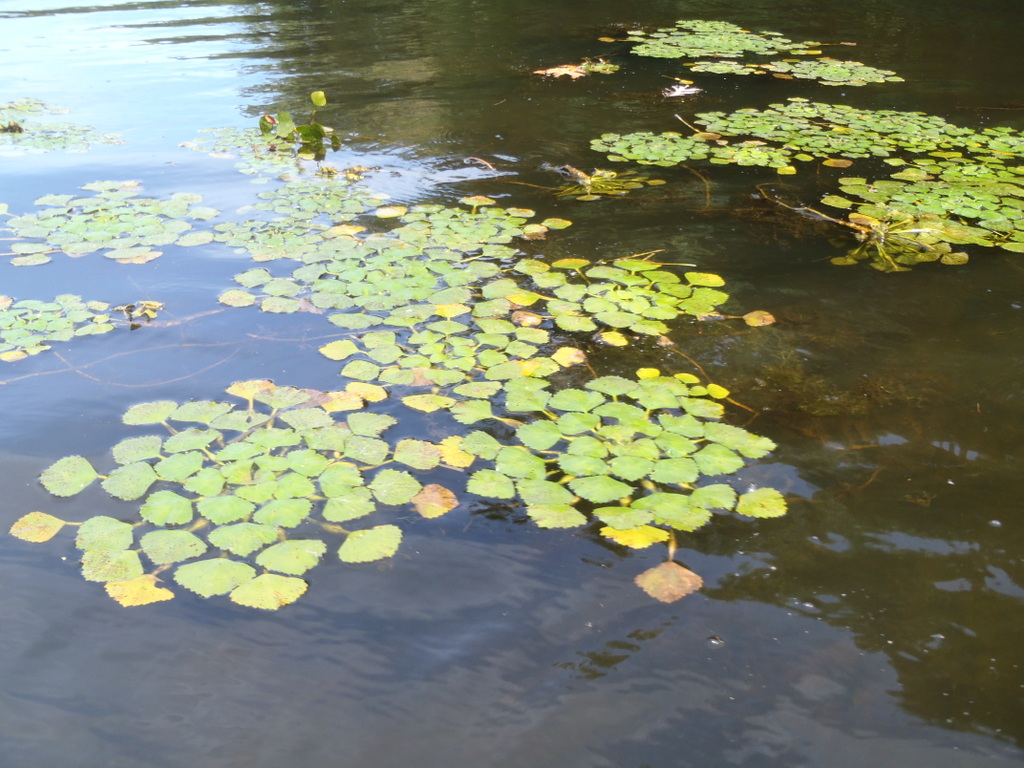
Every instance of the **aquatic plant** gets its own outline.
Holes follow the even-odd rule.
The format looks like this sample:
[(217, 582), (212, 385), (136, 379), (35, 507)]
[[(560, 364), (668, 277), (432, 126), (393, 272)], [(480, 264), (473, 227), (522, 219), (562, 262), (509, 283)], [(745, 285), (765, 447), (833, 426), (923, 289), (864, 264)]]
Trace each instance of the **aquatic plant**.
[[(401, 509), (411, 504), (424, 518), (446, 514), (467, 494), (519, 506), (542, 528), (596, 525), (599, 534), (628, 548), (667, 543), (669, 560), (639, 576), (637, 583), (657, 600), (675, 600), (700, 586), (700, 578), (673, 560), (678, 535), (709, 523), (716, 511), (763, 518), (785, 514), (782, 494), (766, 488), (741, 494), (721, 480), (773, 448), (771, 441), (720, 421), (728, 391), (691, 374), (642, 369), (633, 377), (568, 375), (587, 359), (580, 341), (664, 344), (672, 320), (710, 315), (728, 298), (721, 278), (632, 257), (601, 263), (569, 258), (551, 262), (525, 256), (511, 244), (570, 224), (557, 218), (531, 225), (532, 210), (497, 208), (489, 197), (464, 198), (465, 208), (380, 206), (379, 196), (340, 179), (288, 183), (263, 195), (261, 206), (275, 216), (272, 223), (301, 237), (284, 240), (255, 221), (221, 229), (220, 235), (262, 261), (299, 263), (284, 275), (259, 266), (242, 272), (220, 301), (231, 306), (258, 305), (265, 313), (312, 311), (346, 332), (319, 351), (340, 364), (344, 388), (327, 393), (279, 386), (267, 381), (237, 382), (226, 391), (247, 403), (161, 401), (134, 405), (124, 415), (126, 425), (164, 425), (169, 435), (130, 436), (114, 447), (115, 468), (103, 476), (82, 456), (63, 458), (42, 473), (42, 485), (55, 496), (75, 496), (97, 480), (114, 498), (141, 502), (135, 523), (100, 514), (80, 524), (77, 540), (85, 579), (104, 582), (111, 597), (128, 606), (169, 599), (174, 593), (157, 582), (172, 567), (177, 584), (204, 596), (224, 594), (243, 605), (272, 610), (297, 599), (307, 588), (301, 576), (325, 555), (330, 537), (343, 537), (337, 556), (352, 564), (391, 557), (401, 543)], [(411, 414), (430, 414), (432, 439), (386, 439), (397, 418), (373, 406), (394, 398)], [(34, 541), (48, 540), (65, 522), (35, 511), (15, 523), (13, 534)], [(393, 228), (369, 231), (353, 224), (325, 224), (359, 212)], [(294, 202), (315, 190), (321, 186), (315, 211)]]
[(313, 106), (309, 124), (296, 124), (289, 111), (281, 111), (275, 116), (264, 114), (259, 121), (259, 128), (263, 137), (272, 143), (275, 149), (289, 151), (295, 148), (300, 157), (305, 155), (316, 160), (322, 159), (328, 146), (335, 150), (340, 149), (340, 138), (335, 134), (333, 129), (316, 122), (316, 108), (327, 106), (327, 100), (323, 90), (310, 93), (310, 100)]
[(555, 192), (555, 196), (561, 198), (571, 197), (581, 201), (599, 200), (603, 197), (621, 196), (647, 185), (659, 185), (665, 183), (661, 180), (650, 178), (630, 171), (618, 172), (605, 169), (595, 169), (590, 175), (570, 165), (556, 166), (544, 164), (542, 169), (554, 171), (570, 180)]
[[(745, 75), (771, 74), (776, 77), (815, 80), (827, 85), (861, 86), (869, 83), (898, 82), (904, 80), (893, 72), (868, 66), (860, 62), (840, 60), (821, 55), (820, 42), (796, 43), (775, 32), (751, 32), (728, 22), (693, 20), (682, 20), (673, 26), (648, 33), (640, 30), (630, 32), (626, 40), (638, 43), (633, 49), (634, 54), (648, 57), (696, 59), (708, 57), (710, 61), (700, 60), (684, 63), (691, 71), (718, 74)], [(761, 61), (735, 61), (743, 57), (756, 56), (764, 57), (779, 54), (791, 56), (812, 56), (816, 58)]]
[[(131, 305), (133, 312), (126, 312), (126, 307), (112, 307), (109, 303), (97, 301), (85, 301), (79, 296), (67, 294), (55, 297), (52, 301), (26, 300), (17, 301), (11, 297), (0, 295), (0, 361), (13, 362), (49, 349), (52, 343), (69, 341), (74, 338), (111, 332), (120, 318), (131, 322), (136, 315), (137, 305)], [(151, 319), (162, 306), (154, 302), (139, 302), (146, 305), (143, 309), (144, 319)]]
[(48, 104), (36, 98), (22, 98), (14, 101), (0, 104), (0, 156), (14, 156), (55, 151), (86, 152), (94, 142), (111, 145), (123, 143), (121, 137), (116, 134), (99, 132), (88, 126), (82, 126), (69, 122), (41, 122), (51, 115), (66, 114), (69, 110)]
[(566, 76), (574, 80), (593, 73), (606, 74), (611, 74), (619, 70), (619, 66), (603, 59), (594, 60), (586, 59), (581, 64), (569, 64), (534, 70), (533, 74), (538, 74), (551, 77), (559, 77)]
[(41, 211), (10, 217), (0, 231), (6, 231), (18, 238), (6, 255), (13, 256), (10, 263), (17, 266), (31, 266), (50, 263), (52, 254), (62, 252), (73, 258), (99, 251), (106, 251), (103, 256), (125, 264), (143, 264), (162, 255), (159, 247), (170, 245), (187, 246), (201, 245), (213, 241), (213, 234), (208, 231), (193, 231), (192, 221), (203, 221), (213, 218), (218, 212), (214, 209), (197, 205), (203, 199), (200, 194), (176, 193), (166, 200), (139, 197), (141, 188), (137, 181), (101, 181), (83, 185), (82, 189), (96, 194), (86, 196), (49, 194), (35, 200)]
[[(841, 195), (825, 195), (821, 201), (827, 206), (854, 211), (842, 224), (854, 230), (864, 245), (833, 261), (842, 265), (866, 259), (885, 272), (926, 261), (963, 264), (967, 254), (952, 251), (952, 245), (995, 246), (1024, 253), (1024, 167), (1018, 164), (1024, 156), (1024, 134), (1005, 128), (969, 129), (925, 113), (888, 110), (866, 110), (793, 98), (766, 108), (697, 114), (693, 121), (693, 134), (637, 132), (628, 134), (605, 134), (591, 143), (593, 149), (608, 153), (609, 160), (668, 166), (706, 159), (711, 163), (771, 167), (784, 174), (797, 173), (797, 163), (818, 160), (831, 167), (850, 167), (854, 161), (878, 158), (895, 169), (886, 180), (852, 177), (839, 179)], [(802, 213), (817, 213), (805, 206), (796, 206)]]

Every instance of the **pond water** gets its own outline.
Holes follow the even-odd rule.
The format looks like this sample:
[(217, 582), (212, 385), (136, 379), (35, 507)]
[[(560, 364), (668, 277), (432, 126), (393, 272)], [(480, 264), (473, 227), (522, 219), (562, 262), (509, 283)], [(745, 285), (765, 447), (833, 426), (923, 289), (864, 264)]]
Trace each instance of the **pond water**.
[[(228, 160), (181, 148), (204, 128), (253, 126), (261, 114), (287, 109), (305, 117), (310, 91), (325, 90), (330, 103), (317, 116), (347, 138), (331, 164), (381, 167), (367, 181), (397, 204), (445, 203), (476, 193), (575, 222), (530, 253), (597, 260), (661, 250), (660, 259), (724, 276), (735, 314), (767, 309), (779, 323), (762, 329), (725, 322), (681, 325), (672, 336), (682, 350), (590, 347), (598, 373), (625, 373), (643, 365), (693, 373), (692, 359), (740, 403), (726, 418), (776, 441), (778, 450), (740, 471), (740, 485), (776, 487), (787, 495), (789, 515), (771, 520), (724, 518), (683, 538), (676, 559), (704, 576), (704, 590), (667, 606), (636, 589), (632, 578), (664, 558), (663, 550), (612, 547), (595, 529), (544, 530), (514, 507), (470, 500), (439, 519), (402, 518), (406, 537), (397, 558), (359, 567), (325, 557), (298, 603), (270, 613), (181, 592), (173, 601), (123, 609), (80, 575), (72, 536), (34, 545), (7, 536), (0, 543), (0, 729), (5, 765), (227, 768), (433, 766), (452, 768), (659, 768), (671, 766), (1008, 766), (1024, 759), (1022, 504), (1024, 396), (1024, 264), (1019, 254), (975, 247), (965, 266), (922, 265), (903, 275), (831, 265), (842, 231), (801, 227), (755, 199), (756, 185), (779, 180), (771, 169), (702, 166), (710, 185), (683, 168), (655, 168), (666, 184), (595, 202), (554, 199), (549, 188), (562, 181), (541, 165), (608, 166), (588, 142), (605, 132), (678, 130), (674, 116), (764, 105), (791, 95), (868, 107), (927, 111), (962, 125), (1023, 127), (1018, 40), (1024, 9), (1017, 0), (879, 2), (675, 1), (558, 3), (461, 0), (302, 0), (68, 3), (63, 0), (18, 0), (0, 5), (2, 103), (27, 95), (71, 109), (66, 119), (125, 139), (87, 151), (5, 156), (0, 163), (0, 201), (21, 214), (42, 194), (72, 194), (89, 181), (135, 179), (154, 197), (192, 191), (228, 216), (252, 204), (258, 188)], [(109, 448), (132, 432), (119, 421), (126, 407), (141, 401), (219, 399), (234, 380), (259, 379), (324, 390), (340, 387), (339, 364), (316, 353), (338, 331), (313, 313), (273, 314), (217, 303), (235, 274), (254, 266), (248, 255), (216, 243), (174, 248), (146, 265), (121, 265), (96, 254), (29, 267), (0, 264), (0, 295), (45, 300), (66, 292), (119, 304), (151, 299), (166, 306), (153, 326), (80, 339), (0, 368), (4, 529), (31, 509), (77, 520), (99, 513), (129, 518), (133, 508), (92, 490), (72, 499), (54, 499), (36, 481), (43, 468), (72, 453), (109, 466)], [(724, 20), (802, 40), (856, 41), (855, 59), (902, 74), (907, 83), (832, 88), (798, 81), (695, 75), (703, 94), (666, 102), (659, 90), (684, 72), (675, 61), (630, 56), (628, 44), (597, 40), (688, 18)], [(622, 70), (573, 80), (530, 73), (587, 57), (609, 56)], [(826, 171), (786, 179), (805, 195), (823, 193), (837, 176)], [(422, 422), (405, 422), (399, 436), (418, 436)]]

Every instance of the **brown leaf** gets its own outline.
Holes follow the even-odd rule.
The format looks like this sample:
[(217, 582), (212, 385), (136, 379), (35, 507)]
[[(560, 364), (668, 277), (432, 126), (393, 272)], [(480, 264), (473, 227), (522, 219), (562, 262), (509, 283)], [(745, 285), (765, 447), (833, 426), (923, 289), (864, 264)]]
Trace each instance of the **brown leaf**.
[(521, 310), (517, 310), (511, 314), (511, 320), (515, 323), (521, 326), (534, 327), (543, 323), (544, 319), (541, 315), (532, 312)]
[(549, 68), (536, 70), (535, 69), (534, 74), (539, 74), (554, 77), (566, 76), (575, 79), (586, 76), (587, 73), (581, 65), (562, 65)]
[(677, 563), (670, 561), (665, 562), (638, 575), (634, 579), (635, 583), (649, 595), (662, 602), (669, 603), (674, 602), (700, 589), (703, 584), (703, 580), (699, 575)]
[(412, 502), (419, 514), (426, 518), (434, 518), (443, 515), (458, 505), (459, 501), (452, 491), (438, 484), (428, 484), (417, 494), (413, 497)]
[(822, 164), (826, 166), (840, 168), (845, 168), (850, 166), (854, 163), (849, 159), (831, 158), (824, 161)]

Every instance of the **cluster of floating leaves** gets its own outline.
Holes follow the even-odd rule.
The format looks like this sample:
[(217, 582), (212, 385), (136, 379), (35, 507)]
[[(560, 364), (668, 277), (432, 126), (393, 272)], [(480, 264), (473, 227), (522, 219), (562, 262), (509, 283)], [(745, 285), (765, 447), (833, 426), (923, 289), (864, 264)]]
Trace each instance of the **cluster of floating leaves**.
[(555, 196), (561, 198), (570, 197), (580, 201), (592, 201), (606, 197), (621, 196), (648, 185), (654, 186), (664, 184), (663, 180), (649, 178), (630, 171), (619, 172), (596, 168), (590, 175), (570, 165), (556, 166), (545, 164), (542, 168), (556, 172), (571, 180), (556, 191)]
[[(633, 49), (634, 54), (648, 57), (698, 59), (685, 64), (691, 71), (718, 74), (744, 75), (771, 74), (776, 77), (815, 80), (827, 85), (861, 86), (870, 83), (903, 81), (893, 72), (868, 66), (860, 62), (839, 60), (821, 55), (818, 42), (797, 43), (775, 32), (751, 32), (728, 22), (685, 20), (650, 33), (633, 30), (626, 39), (638, 43)], [(746, 56), (771, 56), (781, 54), (796, 56), (816, 56), (808, 59), (783, 59), (764, 62), (735, 61)], [(704, 56), (712, 60), (701, 60)]]
[(50, 343), (68, 341), (72, 338), (105, 333), (113, 330), (115, 326), (109, 313), (110, 305), (104, 302), (91, 301), (87, 302), (77, 295), (60, 295), (49, 301), (27, 300), (16, 301), (11, 297), (0, 295), (0, 361), (13, 362), (50, 349)]
[[(848, 168), (855, 159), (881, 158), (896, 169), (888, 179), (874, 180), (855, 176), (840, 180), (841, 195), (825, 196), (823, 203), (858, 214), (849, 220), (868, 246), (836, 261), (849, 264), (872, 255), (872, 264), (888, 271), (928, 260), (961, 265), (967, 256), (953, 252), (949, 245), (975, 244), (1024, 252), (1024, 169), (1018, 164), (1024, 156), (1024, 134), (1004, 127), (973, 130), (925, 113), (861, 109), (794, 98), (762, 110), (743, 109), (730, 113), (715, 112), (698, 114), (694, 123), (701, 128), (690, 136), (674, 133), (605, 134), (591, 145), (614, 160), (666, 166), (697, 160), (774, 167), (781, 173), (796, 173), (795, 161), (823, 160), (825, 165)], [(880, 243), (892, 253), (878, 258)], [(898, 236), (884, 243), (888, 232)]]
[(101, 133), (90, 127), (67, 122), (48, 122), (51, 115), (66, 114), (69, 110), (47, 104), (35, 98), (23, 98), (10, 102), (0, 104), (0, 156), (13, 156), (43, 153), (52, 151), (87, 152), (91, 144), (98, 143), (114, 145), (122, 143), (122, 138), (115, 134)]
[(844, 86), (861, 86), (870, 83), (893, 82), (902, 82), (903, 78), (898, 77), (893, 72), (872, 67), (856, 61), (838, 60), (827, 57), (820, 57), (815, 59), (805, 60), (786, 60), (772, 61), (758, 64), (729, 61), (700, 61), (687, 65), (691, 71), (718, 74), (746, 75), (771, 74), (779, 78), (805, 79), (818, 81), (825, 85)]
[[(340, 363), (344, 389), (319, 393), (260, 382), (238, 382), (227, 391), (248, 401), (244, 410), (226, 402), (155, 402), (131, 407), (123, 420), (132, 425), (165, 423), (171, 435), (130, 437), (113, 448), (118, 467), (102, 478), (103, 489), (120, 500), (143, 500), (134, 525), (102, 515), (82, 523), (77, 541), (86, 579), (105, 582), (110, 595), (126, 605), (169, 599), (173, 593), (158, 583), (160, 574), (174, 567), (173, 581), (203, 596), (225, 594), (240, 604), (272, 610), (297, 599), (307, 587), (302, 575), (327, 552), (326, 534), (345, 537), (337, 553), (345, 562), (364, 562), (394, 555), (402, 536), (397, 517), (351, 531), (348, 522), (411, 504), (425, 517), (437, 517), (458, 506), (460, 493), (523, 506), (540, 527), (572, 527), (598, 521), (602, 536), (635, 549), (666, 541), (674, 551), (674, 531), (691, 531), (709, 522), (715, 509), (766, 518), (785, 513), (782, 495), (766, 489), (739, 495), (726, 483), (711, 483), (770, 451), (772, 442), (719, 422), (728, 391), (686, 374), (671, 376), (646, 368), (633, 377), (605, 376), (558, 389), (554, 381), (587, 360), (578, 335), (609, 344), (665, 342), (669, 321), (712, 314), (728, 298), (717, 275), (675, 271), (637, 257), (596, 264), (584, 259), (544, 260), (524, 257), (511, 242), (570, 225), (558, 218), (531, 225), (532, 210), (496, 208), (488, 197), (464, 198), (468, 208), (379, 206), (380, 199), (349, 183), (320, 181), (319, 215), (311, 210), (273, 218), (279, 228), (307, 233), (309, 240), (283, 242), (255, 220), (219, 233), (261, 261), (299, 263), (290, 273), (274, 275), (266, 266), (246, 269), (220, 301), (233, 306), (257, 305), (265, 312), (315, 311), (347, 333), (321, 347), (321, 354)], [(85, 458), (68, 456), (43, 472), (42, 483), (55, 496), (77, 494), (100, 476)], [(637, 582), (657, 599), (676, 599), (700, 586), (700, 579), (670, 558)], [(389, 397), (415, 412), (431, 414), (432, 440), (406, 438), (391, 444), (384, 435), (397, 419), (372, 407)], [(51, 537), (65, 523), (37, 511), (17, 522), (13, 533), (33, 541)], [(319, 218), (345, 222), (357, 209), (395, 223), (389, 231), (370, 232), (348, 222), (318, 229)], [(271, 216), (301, 193), (294, 182), (264, 196), (260, 204)], [(422, 472), (449, 474), (446, 484), (420, 482)]]
[(821, 45), (816, 42), (797, 43), (774, 32), (751, 32), (729, 22), (697, 20), (680, 20), (671, 27), (661, 28), (653, 32), (631, 31), (627, 39), (638, 44), (633, 49), (633, 53), (643, 56), (661, 58), (693, 58), (697, 57), (738, 58), (751, 54), (761, 55), (802, 54)]
[(42, 210), (8, 218), (4, 228), (20, 240), (11, 245), (11, 264), (19, 266), (41, 265), (50, 262), (52, 253), (59, 252), (74, 257), (105, 250), (105, 256), (121, 263), (138, 264), (149, 262), (163, 254), (158, 248), (169, 245), (188, 246), (201, 245), (212, 241), (213, 235), (208, 231), (193, 231), (193, 226), (188, 220), (205, 221), (219, 214), (215, 209), (196, 205), (203, 200), (200, 194), (176, 193), (166, 200), (140, 197), (141, 187), (136, 181), (101, 181), (83, 185), (82, 189), (96, 194), (89, 196), (48, 194), (34, 201)]
[(235, 167), (242, 173), (249, 175), (276, 175), (301, 169), (300, 159), (290, 151), (291, 145), (272, 136), (266, 136), (257, 128), (223, 127), (225, 128), (203, 129), (196, 140), (184, 142), (180, 146), (196, 152), (203, 152), (215, 158), (236, 160)]

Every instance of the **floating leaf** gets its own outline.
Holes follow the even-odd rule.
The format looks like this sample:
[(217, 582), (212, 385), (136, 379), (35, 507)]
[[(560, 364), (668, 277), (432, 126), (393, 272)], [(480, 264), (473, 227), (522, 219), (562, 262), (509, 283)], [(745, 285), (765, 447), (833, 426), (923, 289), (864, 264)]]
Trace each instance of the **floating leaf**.
[(596, 476), (594, 477), (582, 477), (571, 480), (568, 485), (574, 493), (594, 503), (603, 503), (629, 496), (633, 490), (631, 486), (607, 476)]
[(109, 476), (100, 483), (105, 491), (116, 498), (124, 500), (133, 500), (142, 497), (153, 483), (158, 480), (157, 475), (149, 463), (141, 461), (119, 467), (111, 472)]
[(162, 423), (178, 408), (178, 403), (171, 401), (156, 401), (137, 404), (130, 407), (125, 413), (122, 418), (123, 423), (130, 425), (138, 425)]
[(224, 558), (215, 558), (185, 564), (178, 567), (174, 575), (175, 582), (205, 598), (226, 594), (240, 585), (255, 579), (256, 571), (250, 565)]
[(674, 602), (700, 589), (703, 585), (703, 580), (699, 575), (674, 562), (668, 561), (647, 570), (635, 577), (635, 583), (649, 595), (659, 601), (667, 603)]
[(393, 455), (394, 461), (401, 463), (420, 470), (428, 470), (437, 467), (441, 461), (441, 451), (439, 447), (430, 442), (413, 439), (403, 439), (396, 445)]
[(173, 599), (175, 594), (170, 590), (156, 585), (161, 581), (154, 574), (143, 574), (143, 575), (130, 579), (106, 583), (105, 588), (108, 595), (122, 606), (127, 607), (140, 606)]
[(601, 535), (625, 546), (636, 549), (642, 549), (659, 542), (668, 541), (669, 533), (663, 529), (645, 525), (629, 529), (621, 530), (609, 527), (602, 527), (600, 531)]
[(278, 543), (262, 551), (256, 558), (256, 563), (269, 570), (292, 575), (301, 575), (316, 565), (326, 550), (326, 544), (319, 540), (303, 540), (295, 539)]
[(395, 525), (380, 525), (369, 529), (359, 530), (351, 533), (342, 544), (338, 552), (339, 557), (343, 562), (354, 563), (370, 562), (393, 556), (401, 543), (402, 535), (401, 530)]
[(418, 513), (425, 518), (435, 518), (443, 515), (457, 506), (459, 502), (454, 492), (438, 484), (429, 484), (413, 497), (412, 501)]
[(87, 581), (114, 582), (137, 578), (143, 574), (143, 567), (138, 555), (134, 550), (96, 549), (89, 549), (82, 556), (82, 574)]
[(99, 476), (88, 460), (81, 456), (69, 456), (59, 460), (43, 471), (40, 477), (40, 482), (48, 492), (59, 497), (67, 497), (75, 495), (87, 487)]
[(303, 579), (275, 574), (262, 574), (233, 589), (230, 594), (230, 599), (238, 605), (265, 610), (276, 610), (295, 601), (304, 594), (308, 587), (307, 583)]
[(736, 512), (746, 516), (758, 518), (772, 518), (781, 516), (786, 513), (786, 503), (784, 497), (778, 490), (771, 488), (760, 488), (740, 495), (736, 508)]
[(192, 521), (194, 513), (191, 500), (169, 490), (160, 490), (150, 495), (139, 509), (140, 516), (145, 520), (156, 525), (186, 524)]
[(587, 518), (580, 512), (570, 505), (566, 504), (559, 505), (531, 505), (526, 508), (527, 513), (538, 526), (544, 528), (563, 528), (576, 527), (586, 524)]
[(180, 562), (199, 556), (207, 550), (207, 544), (201, 539), (190, 532), (182, 530), (155, 530), (144, 535), (140, 541), (141, 548), (154, 563), (159, 565)]
[(410, 502), (422, 489), (422, 485), (408, 472), (390, 469), (385, 469), (380, 471), (368, 487), (376, 498), (383, 504), (398, 505)]
[(25, 541), (38, 543), (50, 540), (66, 523), (62, 520), (46, 513), (35, 511), (22, 516), (10, 528), (10, 534)]
[(131, 547), (134, 542), (133, 525), (108, 516), (96, 516), (87, 520), (79, 526), (75, 543), (77, 548), (85, 550), (122, 550)]
[(269, 501), (258, 509), (253, 516), (253, 521), (260, 524), (290, 528), (297, 526), (306, 519), (312, 508), (312, 504), (308, 499), (298, 498), (288, 498), (284, 499), (276, 499)]
[(210, 532), (208, 538), (211, 544), (225, 551), (244, 557), (249, 555), (278, 539), (279, 531), (277, 527), (254, 523), (242, 522), (229, 525), (220, 525)]

